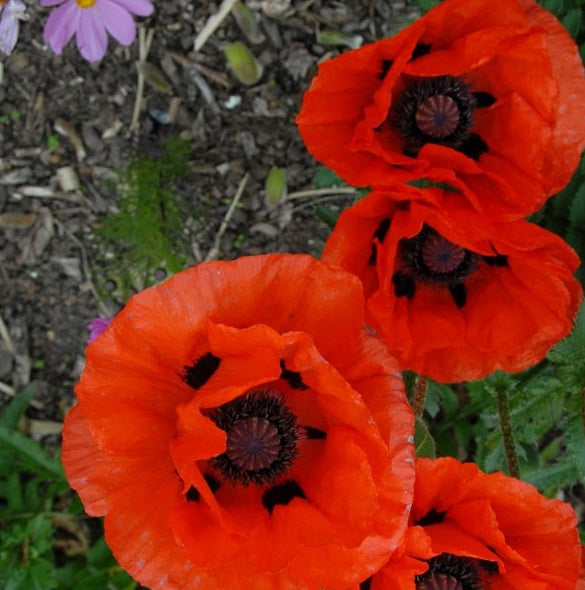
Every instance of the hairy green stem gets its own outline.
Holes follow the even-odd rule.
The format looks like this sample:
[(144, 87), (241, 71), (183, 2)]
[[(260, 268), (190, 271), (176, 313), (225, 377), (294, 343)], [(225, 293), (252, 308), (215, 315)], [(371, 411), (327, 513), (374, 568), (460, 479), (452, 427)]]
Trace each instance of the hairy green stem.
[(425, 403), (427, 390), (428, 378), (423, 375), (419, 375), (417, 381), (415, 388), (413, 400), (413, 410), (416, 417), (422, 417), (425, 407)]
[(509, 475), (516, 478), (520, 478), (520, 474), (519, 463), (515, 448), (513, 434), (510, 419), (507, 395), (505, 388), (497, 387), (497, 404), (503, 441), (508, 469)]
[(581, 391), (581, 415), (583, 431), (583, 435), (585, 436), (585, 387), (583, 387)]

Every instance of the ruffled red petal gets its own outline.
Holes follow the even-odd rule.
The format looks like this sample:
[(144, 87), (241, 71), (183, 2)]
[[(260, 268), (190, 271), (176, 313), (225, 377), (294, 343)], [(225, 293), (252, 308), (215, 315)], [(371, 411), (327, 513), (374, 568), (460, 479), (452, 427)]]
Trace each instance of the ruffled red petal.
[[(553, 344), (570, 332), (582, 295), (581, 287), (572, 275), (579, 263), (577, 255), (557, 236), (525, 221), (493, 223), (475, 213), (457, 193), (437, 189), (419, 190), (415, 200), (405, 201), (415, 190), (372, 192), (342, 214), (325, 247), (323, 259), (353, 272), (364, 281), (369, 320), (403, 366), (447, 383), (479, 378), (495, 370), (520, 371), (540, 361)], [(479, 256), (478, 268), (462, 281), (466, 299), (458, 305), (446, 286), (417, 281), (411, 296), (398, 295), (393, 280), (394, 274), (404, 269), (398, 246), (401, 240), (415, 237), (425, 225), (434, 229), (447, 240)], [(380, 224), (387, 224), (388, 229), (381, 242), (379, 234)], [(442, 208), (435, 207), (433, 202), (441, 202)]]
[(209, 580), (204, 571), (193, 563), (183, 549), (177, 545), (168, 522), (170, 512), (176, 504), (182, 501), (181, 483), (174, 473), (174, 467), (168, 453), (148, 455), (122, 455), (105, 452), (99, 449), (91, 434), (87, 421), (79, 404), (67, 414), (63, 431), (62, 460), (69, 483), (77, 490), (88, 513), (93, 516), (111, 515), (106, 519), (106, 539), (120, 564), (134, 577), (154, 587), (169, 590), (182, 590), (189, 587), (196, 587), (202, 581)]
[[(132, 298), (108, 329), (88, 350), (86, 367), (76, 391), (80, 402), (66, 419), (63, 458), (69, 480), (93, 515), (105, 515), (107, 540), (121, 563), (138, 581), (152, 588), (307, 588), (355, 584), (382, 565), (400, 542), (407, 523), (414, 476), (412, 437), (413, 419), (395, 363), (381, 343), (362, 329), (364, 300), (358, 278), (304, 255), (270, 255), (200, 265)], [(211, 460), (226, 451), (226, 433), (211, 418), (209, 413), (247, 393), (271, 391), (295, 414), (301, 433), (297, 456), (278, 479), (245, 486), (228, 479)], [(276, 485), (294, 481), (292, 496), (269, 503), (264, 495)], [(150, 554), (159, 549), (160, 559)]]
[(585, 117), (575, 109), (585, 102), (585, 95), (582, 59), (570, 35), (557, 19), (533, 0), (518, 0), (526, 12), (529, 25), (545, 30), (544, 42), (550, 55), (553, 73), (558, 85), (558, 98), (554, 112), (555, 121), (550, 149), (546, 150), (543, 168), (543, 175), (549, 182), (547, 189), (549, 195), (560, 191), (567, 183), (578, 165), (581, 152), (585, 145)]

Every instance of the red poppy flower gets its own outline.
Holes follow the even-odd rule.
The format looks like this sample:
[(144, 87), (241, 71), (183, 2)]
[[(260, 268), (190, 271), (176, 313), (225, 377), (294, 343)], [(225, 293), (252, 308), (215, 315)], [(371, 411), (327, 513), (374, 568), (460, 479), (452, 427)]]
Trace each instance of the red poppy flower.
[[(492, 223), (472, 210), (460, 194), (435, 188), (419, 189), (405, 187), (399, 191), (373, 192), (342, 213), (326, 244), (322, 259), (356, 274), (364, 284), (369, 320), (402, 366), (444, 382), (466, 381), (482, 377), (495, 370), (520, 371), (540, 361), (555, 342), (569, 333), (582, 296), (581, 287), (572, 275), (579, 263), (577, 255), (559, 237), (523, 220)], [(438, 199), (443, 204), (440, 208), (435, 205)]]
[(545, 499), (533, 486), (499, 473), (486, 475), (471, 463), (462, 464), (452, 458), (434, 459), (417, 459), (414, 501), (410, 518), (411, 522), (403, 544), (386, 565), (365, 584), (372, 590), (518, 590), (524, 588), (531, 590), (575, 590), (581, 562), (581, 552), (575, 514), (571, 506), (556, 499)]
[(380, 341), (363, 330), (363, 297), (358, 278), (304, 255), (269, 255), (199, 265), (133, 297), (103, 335), (88, 347), (86, 367), (76, 390), (78, 403), (66, 417), (63, 438), (63, 461), (70, 484), (78, 491), (89, 515), (105, 515), (106, 539), (120, 562), (137, 580), (155, 590), (195, 588), (272, 589), (350, 586), (382, 565), (400, 541), (405, 529), (413, 482), (412, 416), (395, 364)]
[(301, 135), (312, 155), (353, 185), (379, 187), (423, 177), (450, 183), (460, 177), (480, 198), (484, 213), (503, 219), (520, 218), (540, 208), (547, 197), (563, 188), (576, 168), (585, 142), (585, 80), (577, 47), (559, 22), (532, 0), (446, 0), (394, 37), (365, 46), (322, 63), (310, 89), (306, 92), (297, 122)]

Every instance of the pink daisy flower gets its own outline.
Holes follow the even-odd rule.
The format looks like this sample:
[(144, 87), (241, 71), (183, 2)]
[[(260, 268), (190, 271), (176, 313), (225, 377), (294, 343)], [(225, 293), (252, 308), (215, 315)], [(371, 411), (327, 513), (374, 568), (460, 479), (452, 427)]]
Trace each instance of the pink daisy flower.
[(83, 57), (91, 62), (98, 61), (103, 58), (107, 48), (108, 40), (108, 33), (123, 45), (129, 45), (134, 41), (136, 34), (136, 28), (132, 15), (147, 16), (153, 12), (153, 6), (149, 0), (41, 0), (41, 5), (46, 7), (60, 5), (49, 17), (44, 28), (44, 40), (58, 56), (75, 33), (78, 48)]
[(13, 50), (18, 38), (20, 20), (28, 20), (28, 15), (25, 14), (25, 5), (19, 0), (0, 0), (0, 11), (1, 15), (0, 24), (0, 51), (8, 55)]

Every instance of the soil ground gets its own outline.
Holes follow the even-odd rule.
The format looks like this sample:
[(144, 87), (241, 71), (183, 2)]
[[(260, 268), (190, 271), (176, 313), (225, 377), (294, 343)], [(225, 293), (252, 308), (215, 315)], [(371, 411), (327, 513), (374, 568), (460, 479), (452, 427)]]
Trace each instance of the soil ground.
[[(185, 219), (185, 236), (190, 242), (190, 265), (205, 259), (214, 244), (220, 225), (243, 177), (249, 175), (240, 201), (219, 244), (218, 258), (229, 259), (242, 255), (272, 252), (307, 252), (318, 256), (330, 229), (313, 213), (316, 202), (341, 207), (349, 202), (347, 194), (291, 199), (273, 207), (265, 206), (264, 181), (272, 165), (286, 168), (289, 194), (310, 188), (318, 166), (305, 149), (293, 121), (319, 61), (344, 49), (318, 42), (317, 32), (332, 29), (370, 41), (396, 32), (416, 10), (399, 1), (374, 0), (350, 3), (320, 0), (247, 2), (259, 24), (260, 38), (252, 45), (230, 14), (197, 53), (193, 41), (221, 3), (171, 0), (155, 3), (155, 14), (141, 24), (155, 33), (147, 60), (165, 80), (145, 85), (138, 127), (131, 129), (137, 85), (138, 42), (125, 49), (112, 42), (104, 60), (94, 65), (82, 60), (73, 42), (57, 57), (42, 42), (42, 28), (49, 11), (36, 5), (27, 7), (31, 19), (23, 24), (16, 48), (10, 57), (0, 56), (3, 78), (0, 88), (0, 407), (30, 382), (37, 390), (28, 416), (43, 422), (36, 434), (55, 431), (73, 401), (73, 387), (83, 367), (88, 321), (97, 316), (113, 315), (125, 301), (107, 294), (110, 268), (95, 232), (104, 216), (115, 211), (119, 194), (110, 180), (129, 163), (146, 137), (150, 142), (166, 135), (180, 135), (192, 143), (186, 187), (196, 219)], [(234, 40), (246, 42), (265, 69), (261, 81), (249, 87), (239, 83), (227, 66), (223, 47)], [(171, 106), (179, 104), (173, 123), (164, 123)], [(68, 187), (61, 176), (69, 174), (79, 184)]]

